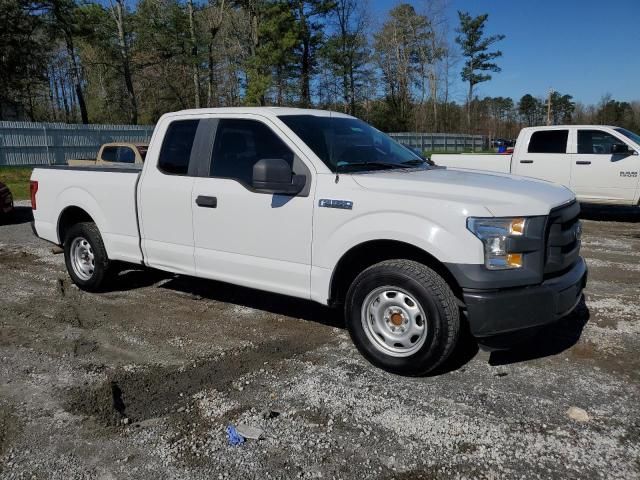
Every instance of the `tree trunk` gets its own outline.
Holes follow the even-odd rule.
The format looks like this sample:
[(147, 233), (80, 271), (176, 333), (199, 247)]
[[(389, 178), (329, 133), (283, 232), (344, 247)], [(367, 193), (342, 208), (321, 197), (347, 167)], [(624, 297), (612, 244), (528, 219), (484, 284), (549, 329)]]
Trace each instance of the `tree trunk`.
[(138, 110), (136, 94), (134, 90), (130, 66), (130, 61), (124, 26), (124, 0), (116, 0), (116, 8), (115, 17), (118, 33), (118, 41), (120, 52), (123, 70), (125, 84), (129, 98), (131, 109), (130, 122), (135, 126), (138, 122)]
[(81, 120), (83, 124), (88, 124), (89, 122), (87, 109), (82, 89), (81, 80), (80, 68), (75, 54), (75, 50), (71, 34), (68, 30), (64, 32), (67, 51), (68, 56), (69, 56), (72, 68), (72, 77), (74, 85), (74, 88), (81, 116)]
[(213, 47), (213, 43), (211, 40), (208, 45), (208, 76), (207, 99), (207, 107), (212, 107), (213, 98), (214, 82), (215, 75), (214, 74), (214, 68)]
[(349, 67), (349, 97), (350, 101), (349, 108), (349, 115), (355, 116), (356, 112), (355, 85), (355, 78), (353, 66), (353, 62), (350, 62)]
[(468, 133), (471, 133), (471, 111), (472, 107), (473, 89), (473, 84), (470, 80), (469, 85), (467, 101), (467, 121)]
[(300, 17), (302, 42), (303, 46), (301, 60), (300, 93), (300, 100), (301, 106), (305, 107), (309, 106), (311, 102), (310, 95), (311, 56), (310, 45), (311, 39), (309, 29), (304, 11), (304, 1), (299, 1), (299, 8), (298, 8)]
[(52, 13), (62, 32), (65, 40), (65, 44), (71, 67), (71, 73), (72, 81), (80, 110), (83, 125), (89, 123), (87, 109), (82, 90), (80, 66), (76, 57), (71, 28), (68, 17), (71, 13), (62, 11), (62, 5), (58, 2), (52, 2)]
[(195, 30), (194, 17), (194, 11), (193, 0), (188, 0), (187, 4), (188, 6), (188, 10), (190, 34), (192, 65), (193, 72), (192, 73), (194, 88), (194, 94), (195, 108), (200, 108), (200, 94), (199, 75), (198, 54)]

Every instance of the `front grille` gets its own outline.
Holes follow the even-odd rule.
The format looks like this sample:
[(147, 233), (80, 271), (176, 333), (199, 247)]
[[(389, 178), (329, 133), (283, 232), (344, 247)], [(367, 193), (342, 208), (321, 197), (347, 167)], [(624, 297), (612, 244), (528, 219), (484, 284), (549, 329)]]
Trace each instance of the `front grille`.
[(544, 277), (548, 278), (563, 274), (573, 266), (579, 257), (581, 230), (581, 225), (578, 217), (580, 210), (579, 204), (575, 201), (570, 204), (555, 208), (550, 213), (546, 228), (546, 246), (544, 270)]

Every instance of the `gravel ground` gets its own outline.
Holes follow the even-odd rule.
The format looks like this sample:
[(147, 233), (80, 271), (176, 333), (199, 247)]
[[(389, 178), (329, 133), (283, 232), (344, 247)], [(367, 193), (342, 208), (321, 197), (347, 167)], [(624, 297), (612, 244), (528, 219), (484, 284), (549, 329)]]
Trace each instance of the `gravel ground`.
[[(0, 226), (0, 478), (143, 478), (396, 478), (599, 478), (638, 479), (640, 475), (640, 288), (640, 212), (636, 209), (585, 209), (583, 253), (591, 269), (585, 304), (578, 311), (512, 352), (483, 353), (468, 337), (449, 364), (434, 376), (403, 379), (372, 367), (357, 354), (336, 312), (305, 302), (208, 281), (142, 270), (125, 271), (119, 276), (116, 291), (88, 295), (69, 283), (61, 255), (52, 254), (50, 245), (31, 236), (28, 207), (21, 207), (12, 225)], [(262, 438), (230, 447), (224, 429), (231, 424), (262, 429)]]

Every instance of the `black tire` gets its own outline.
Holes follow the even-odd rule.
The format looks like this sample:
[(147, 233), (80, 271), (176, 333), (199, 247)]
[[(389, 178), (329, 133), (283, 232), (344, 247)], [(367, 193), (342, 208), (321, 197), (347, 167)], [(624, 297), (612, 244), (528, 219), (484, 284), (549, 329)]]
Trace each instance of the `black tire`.
[[(92, 222), (82, 222), (74, 225), (69, 228), (65, 236), (64, 243), (64, 252), (66, 268), (72, 280), (80, 289), (91, 292), (97, 292), (102, 290), (110, 273), (111, 267), (104, 244), (97, 226)], [(89, 278), (84, 278), (77, 273), (73, 265), (71, 249), (75, 239), (85, 239), (90, 245), (94, 259), (93, 268)]]
[[(410, 376), (424, 375), (441, 365), (450, 355), (458, 341), (460, 330), (460, 311), (452, 290), (440, 275), (421, 263), (407, 260), (388, 260), (371, 266), (359, 274), (352, 284), (347, 294), (345, 306), (345, 315), (348, 330), (354, 343), (363, 356), (374, 365), (393, 373)], [(426, 329), (421, 339), (422, 345), (416, 343), (417, 350), (406, 356), (395, 356), (385, 353), (368, 335), (363, 324), (363, 304), (369, 295), (381, 287), (394, 287), (407, 293), (416, 300), (427, 318), (423, 320)]]

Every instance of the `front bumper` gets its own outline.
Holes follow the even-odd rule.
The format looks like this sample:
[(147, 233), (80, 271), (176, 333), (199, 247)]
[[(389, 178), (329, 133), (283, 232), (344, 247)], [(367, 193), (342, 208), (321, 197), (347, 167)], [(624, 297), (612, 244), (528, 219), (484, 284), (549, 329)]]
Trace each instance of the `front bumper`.
[[(519, 333), (533, 331), (570, 313), (580, 301), (587, 279), (587, 269), (584, 258), (580, 257), (568, 272), (537, 285), (518, 288), (507, 288), (492, 290), (483, 290), (463, 289), (463, 295), (471, 332), (480, 342), (490, 345), (495, 343), (498, 348), (501, 344), (520, 337)], [(492, 342), (492, 338), (502, 341)]]

